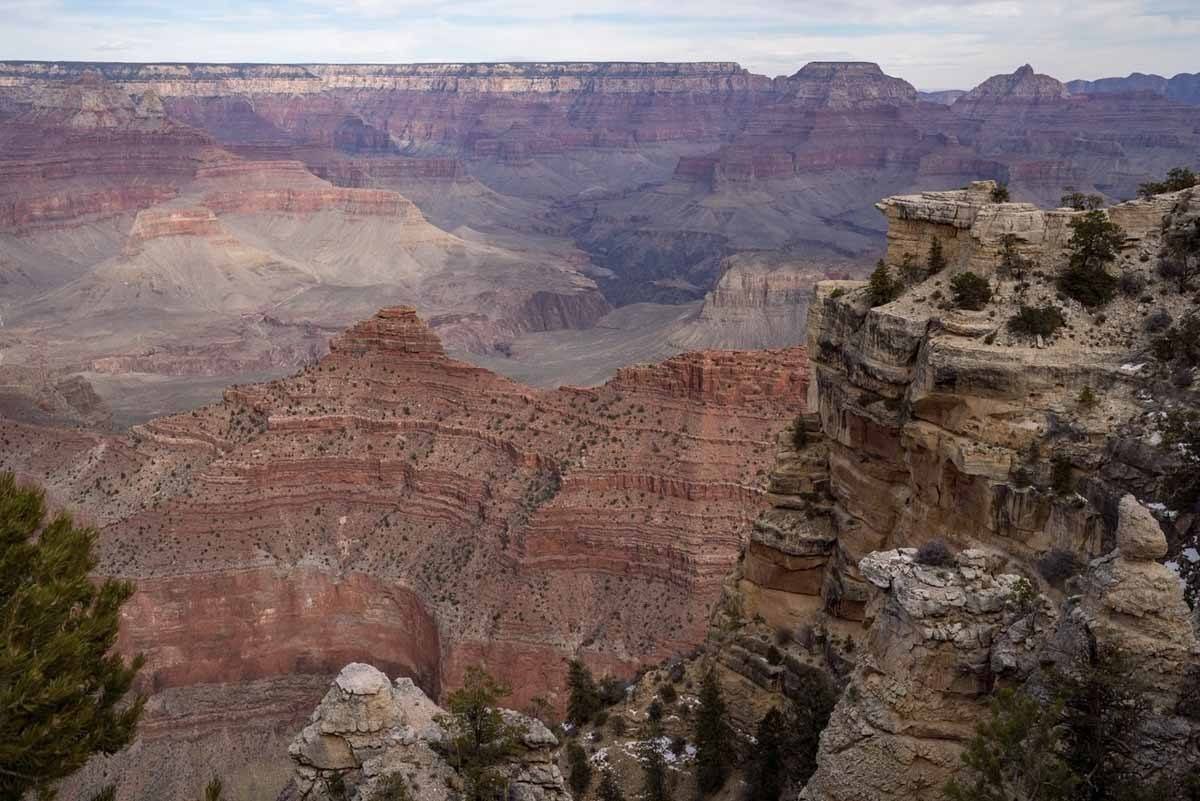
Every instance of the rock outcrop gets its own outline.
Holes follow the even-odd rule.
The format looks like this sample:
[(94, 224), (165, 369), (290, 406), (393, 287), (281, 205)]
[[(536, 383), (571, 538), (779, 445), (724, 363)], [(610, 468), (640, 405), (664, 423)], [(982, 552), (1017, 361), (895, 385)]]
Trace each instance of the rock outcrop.
[(916, 548), (878, 552), (863, 559), (859, 570), (877, 592), (867, 617), (873, 620), (866, 647), (821, 739), (817, 770), (799, 797), (805, 801), (890, 801), (894, 799), (938, 799), (945, 780), (957, 773), (965, 741), (973, 734), (974, 723), (986, 709), (982, 700), (991, 688), (991, 644), (1013, 621), (1012, 596), (1019, 577), (998, 572), (1003, 561), (981, 550), (962, 551), (946, 566), (923, 565), (916, 560)]
[[(403, 782), (411, 798), (420, 801), (447, 801), (462, 786), (462, 778), (447, 759), (448, 735), (442, 723), (447, 713), (433, 702), (410, 678), (401, 677), (390, 683), (386, 674), (365, 663), (350, 663), (341, 670), (302, 731), (287, 749), (296, 766), (292, 784), (281, 793), (281, 799), (302, 798), (321, 799), (335, 797), (328, 788), (339, 787), (337, 797), (363, 801), (375, 798), (389, 782)], [(510, 795), (520, 801), (571, 801), (553, 754), (558, 740), (541, 722), (512, 711), (504, 710), (505, 722), (522, 730), (518, 751), (495, 769), (505, 777)]]

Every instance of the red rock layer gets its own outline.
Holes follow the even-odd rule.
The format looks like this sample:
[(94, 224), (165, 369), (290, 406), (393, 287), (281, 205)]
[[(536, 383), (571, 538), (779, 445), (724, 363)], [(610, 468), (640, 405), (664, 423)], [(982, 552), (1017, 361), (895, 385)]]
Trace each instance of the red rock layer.
[(122, 643), (148, 655), (145, 678), (156, 687), (248, 680), (296, 672), (319, 672), (353, 658), (383, 659), (426, 678), (432, 688), (480, 657), (514, 686), (517, 704), (562, 686), (563, 658), (577, 652), (603, 669), (626, 668), (692, 647), (704, 637), (708, 609), (737, 556), (747, 524), (764, 505), (764, 484), (774, 436), (803, 408), (808, 373), (803, 349), (745, 353), (695, 353), (622, 371), (610, 384), (594, 389), (534, 390), (445, 356), (438, 340), (409, 307), (385, 309), (334, 340), (328, 356), (290, 379), (230, 388), (221, 404), (139, 426), (126, 439), (73, 434), (0, 423), (0, 467), (38, 476), (60, 500), (102, 528), (102, 570), (139, 582)]

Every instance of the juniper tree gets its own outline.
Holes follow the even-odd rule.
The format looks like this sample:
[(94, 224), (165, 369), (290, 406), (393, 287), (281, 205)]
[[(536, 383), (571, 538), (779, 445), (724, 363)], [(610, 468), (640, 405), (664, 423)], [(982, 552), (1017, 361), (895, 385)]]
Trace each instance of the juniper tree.
[(1059, 276), (1058, 285), (1063, 292), (1088, 307), (1102, 306), (1110, 301), (1116, 292), (1118, 279), (1108, 273), (1105, 267), (1115, 259), (1124, 240), (1124, 233), (1120, 227), (1109, 220), (1105, 213), (1097, 210), (1088, 212), (1070, 221), (1072, 234), (1068, 242), (1069, 261), (1067, 269)]
[(697, 713), (695, 733), (696, 745), (697, 784), (701, 794), (708, 794), (720, 789), (726, 777), (729, 742), (725, 705), (715, 669), (710, 669), (703, 678), (699, 695), (700, 706)]
[(113, 754), (131, 743), (145, 700), (129, 693), (142, 661), (139, 656), (128, 662), (114, 651), (122, 606), (135, 591), (130, 583), (108, 579), (94, 582), (89, 576), (97, 564), (93, 551), (97, 536), (94, 529), (75, 526), (70, 516), (61, 513), (47, 522), (44, 495), (38, 489), (18, 486), (12, 473), (0, 473), (0, 800), (20, 799), (28, 794), (51, 795), (57, 782), (81, 768), (94, 753)]
[(578, 659), (571, 659), (568, 668), (568, 683), (569, 695), (567, 717), (572, 724), (579, 726), (591, 720), (601, 706), (599, 690), (589, 669)]
[(931, 242), (929, 254), (927, 262), (928, 271), (931, 275), (939, 273), (948, 265), (944, 254), (942, 244), (939, 237), (934, 237)]
[(602, 770), (600, 782), (597, 791), (600, 801), (625, 801), (624, 795), (619, 785), (611, 768), (606, 767)]
[(448, 732), (446, 748), (450, 763), (463, 777), (465, 796), (468, 801), (490, 801), (504, 796), (505, 779), (496, 767), (515, 753), (524, 735), (523, 728), (507, 721), (496, 704), (511, 693), (510, 688), (495, 679), (479, 666), (470, 666), (466, 672), (463, 687), (448, 695), (449, 715), (438, 716), (438, 721)]
[(902, 284), (893, 277), (886, 263), (882, 259), (877, 262), (876, 269), (872, 272), (867, 289), (869, 303), (873, 307), (887, 304), (898, 298), (902, 290)]
[(665, 761), (654, 740), (652, 740), (643, 745), (640, 755), (640, 760), (643, 771), (643, 779), (642, 794), (645, 801), (668, 801), (669, 794)]

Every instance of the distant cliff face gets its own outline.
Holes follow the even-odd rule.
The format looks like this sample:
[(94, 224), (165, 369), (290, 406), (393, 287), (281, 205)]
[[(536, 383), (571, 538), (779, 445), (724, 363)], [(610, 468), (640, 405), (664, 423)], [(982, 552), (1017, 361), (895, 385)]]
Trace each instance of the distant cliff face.
[[(149, 779), (156, 761), (134, 756), (120, 763), (134, 787), (158, 788), (160, 799), (191, 793), (217, 737), (245, 738), (247, 727), (235, 716), (191, 721), (189, 711), (207, 709), (204, 686), (225, 685), (232, 697), (252, 686), (269, 686), (273, 698), (304, 692), (303, 676), (329, 676), (345, 662), (363, 658), (417, 680), (431, 695), (458, 684), (467, 665), (482, 662), (514, 688), (513, 704), (522, 707), (538, 695), (562, 707), (566, 657), (579, 655), (599, 672), (624, 672), (696, 646), (705, 636), (708, 612), (739, 552), (748, 522), (765, 506), (765, 476), (775, 435), (803, 408), (807, 377), (804, 350), (698, 352), (624, 370), (596, 389), (534, 390), (446, 356), (441, 343), (410, 306), (383, 310), (333, 339), (328, 355), (292, 378), (228, 389), (224, 402), (136, 427), (126, 438), (57, 431), (0, 421), (0, 468), (39, 478), (55, 497), (101, 528), (101, 571), (134, 579), (140, 589), (129, 607), (120, 647), (148, 657), (141, 677), (168, 715), (147, 724), (143, 750), (179, 765), (167, 790)], [(281, 755), (256, 746), (228, 758), (271, 768)], [(193, 748), (175, 737), (191, 724), (206, 732)]]
[(1200, 73), (1180, 73), (1169, 79), (1159, 75), (1134, 72), (1125, 77), (1115, 77), (1092, 80), (1074, 80), (1066, 83), (1068, 90), (1074, 94), (1087, 94), (1149, 92), (1160, 95), (1179, 102), (1191, 104), (1200, 104)]

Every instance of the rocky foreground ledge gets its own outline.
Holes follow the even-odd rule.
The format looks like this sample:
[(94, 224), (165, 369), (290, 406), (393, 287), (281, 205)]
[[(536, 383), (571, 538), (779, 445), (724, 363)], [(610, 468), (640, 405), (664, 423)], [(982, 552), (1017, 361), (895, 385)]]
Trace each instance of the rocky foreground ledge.
[[(332, 798), (344, 786), (347, 801), (376, 798), (386, 783), (402, 777), (414, 801), (441, 801), (456, 795), (462, 788), (463, 779), (445, 758), (448, 734), (440, 721), (447, 714), (406, 676), (391, 682), (383, 672), (365, 663), (350, 663), (342, 669), (305, 727), (288, 749), (296, 767), (293, 779), (280, 796), (279, 801)], [(509, 797), (517, 801), (570, 801), (570, 796), (553, 755), (559, 741), (541, 722), (510, 710), (502, 710), (506, 721), (524, 731), (517, 752), (499, 768), (509, 784)]]

